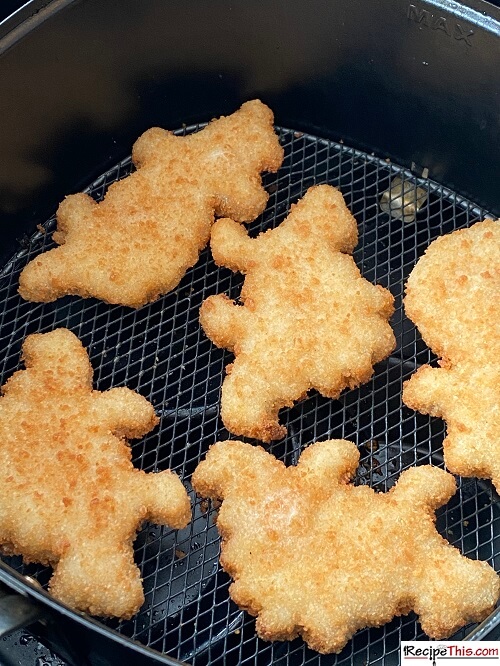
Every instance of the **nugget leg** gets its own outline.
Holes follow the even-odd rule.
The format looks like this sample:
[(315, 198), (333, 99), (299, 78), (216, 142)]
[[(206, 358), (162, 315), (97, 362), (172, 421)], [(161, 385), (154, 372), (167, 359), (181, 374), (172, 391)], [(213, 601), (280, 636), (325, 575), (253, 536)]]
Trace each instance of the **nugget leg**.
[(210, 340), (219, 347), (234, 351), (234, 346), (238, 339), (242, 338), (245, 328), (248, 324), (248, 312), (242, 307), (238, 306), (225, 295), (220, 294), (212, 296), (205, 300), (200, 309), (200, 323), (205, 333)]
[(221, 403), (221, 415), (224, 424), (229, 431), (237, 435), (259, 439), (265, 443), (286, 436), (286, 427), (279, 425), (278, 412), (282, 405), (287, 402), (277, 391), (276, 395), (270, 390), (268, 377), (253, 374), (249, 380), (245, 371), (233, 370), (227, 377), (223, 385)]
[(447, 389), (448, 384), (450, 380), (449, 371), (443, 368), (437, 369), (426, 365), (419, 368), (417, 372), (405, 383), (403, 391), (403, 400), (405, 404), (411, 408), (436, 417), (443, 417), (443, 412), (440, 405), (443, 398), (443, 391)]
[(227, 267), (236, 272), (244, 272), (255, 263), (258, 246), (254, 240), (250, 239), (245, 228), (236, 222), (228, 218), (224, 218), (217, 221), (212, 228), (211, 239), (211, 248), (214, 259), (217, 264)]
[(85, 548), (80, 544), (78, 550), (70, 549), (60, 560), (56, 566), (54, 575), (50, 582), (50, 591), (57, 598), (72, 607), (103, 617), (118, 616), (124, 618), (129, 618), (138, 611), (144, 600), (139, 570), (134, 563), (132, 546), (124, 545), (118, 550), (114, 540), (103, 539), (101, 534), (99, 540), (89, 539)]
[[(307, 475), (309, 484), (320, 485), (328, 484), (333, 488), (339, 483), (344, 483), (354, 476), (359, 462), (359, 452), (356, 446), (345, 440), (327, 440), (322, 442), (317, 442), (314, 446), (306, 448), (301, 455), (297, 468), (303, 474)], [(334, 441), (335, 448), (331, 447)]]
[(401, 476), (393, 492), (395, 498), (397, 497), (399, 501), (409, 502), (413, 506), (422, 506), (434, 511), (448, 501), (456, 491), (456, 485), (452, 476), (439, 468), (422, 466), (408, 469)]
[(67, 196), (60, 204), (57, 211), (57, 230), (53, 235), (53, 240), (59, 244), (63, 244), (66, 240), (67, 235), (73, 231), (81, 234), (87, 225), (91, 224), (93, 214), (99, 204), (89, 195), (84, 193), (75, 194)]
[(94, 392), (95, 405), (94, 409), (99, 413), (100, 422), (118, 437), (135, 438), (141, 437), (151, 430), (158, 422), (153, 407), (143, 396), (133, 393), (125, 387), (116, 387), (104, 393)]

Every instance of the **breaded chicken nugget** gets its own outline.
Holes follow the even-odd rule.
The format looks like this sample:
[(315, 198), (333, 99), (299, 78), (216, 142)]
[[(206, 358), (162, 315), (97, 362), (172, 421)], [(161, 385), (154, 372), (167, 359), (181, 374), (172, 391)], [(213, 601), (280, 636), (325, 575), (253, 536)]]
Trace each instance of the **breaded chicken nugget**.
[(4, 553), (22, 555), (27, 562), (38, 562), (55, 567), (49, 587), (53, 595), (73, 608), (97, 615), (128, 618), (138, 611), (144, 600), (139, 569), (134, 563), (132, 544), (138, 527), (145, 519), (176, 528), (185, 527), (190, 518), (190, 501), (180, 479), (170, 471), (148, 474), (133, 467), (127, 439), (141, 437), (154, 427), (158, 421), (150, 402), (127, 388), (115, 388), (103, 393), (92, 390), (92, 369), (86, 352), (77, 337), (65, 328), (50, 333), (30, 335), (24, 342), (23, 351), (26, 369), (16, 372), (3, 387), (0, 402), (0, 544)]
[(435, 511), (455, 493), (455, 482), (450, 474), (431, 466), (414, 467), (404, 472), (396, 486), (387, 493), (376, 493), (367, 486), (353, 486), (348, 481), (354, 474), (360, 457), (355, 445), (342, 439), (315, 443), (304, 451), (297, 466), (288, 468), (261, 448), (235, 441), (216, 443), (192, 476), (193, 485), (200, 496), (223, 500), (216, 523), (222, 537), (221, 565), (234, 580), (229, 589), (231, 598), (241, 607), (257, 617), (256, 628), (258, 635), (265, 640), (291, 640), (300, 634), (311, 648), (324, 653), (339, 652), (357, 629), (385, 624), (394, 617), (414, 610), (419, 616), (423, 630), (432, 638), (443, 639), (468, 622), (481, 620), (493, 609), (500, 592), (500, 580), (488, 563), (469, 560), (440, 536), (435, 528)]
[(227, 429), (236, 434), (256, 438), (266, 442), (286, 435), (286, 429), (278, 423), (278, 410), (305, 396), (310, 389), (317, 389), (322, 395), (335, 399), (346, 386), (351, 388), (369, 380), (373, 372), (373, 365), (386, 357), (394, 348), (395, 338), (388, 321), (393, 311), (393, 298), (389, 291), (363, 279), (351, 255), (357, 241), (357, 226), (339, 191), (327, 184), (310, 188), (301, 201), (292, 207), (289, 216), (280, 226), (253, 239), (249, 238), (244, 228), (229, 219), (221, 219), (213, 226), (211, 246), (216, 263), (244, 273), (246, 277), (241, 293), (242, 308), (223, 295), (212, 296), (202, 304), (200, 320), (205, 333), (216, 345), (234, 351), (235, 358), (222, 387), (222, 419)]
[(427, 365), (420, 368), (404, 386), (403, 399), (408, 406), (421, 412), (445, 419), (447, 426), (447, 436), (444, 442), (444, 456), (447, 467), (455, 474), (491, 479), (500, 493), (500, 221), (486, 220), (466, 229), (453, 232), (432, 242), (423, 257), (419, 259), (407, 282), (405, 304), (406, 315), (415, 323), (427, 345), (441, 358), (438, 370)]
[(70, 195), (62, 202), (57, 212), (57, 230), (52, 237), (60, 246), (37, 257), (28, 264), (21, 274), (19, 292), (25, 300), (49, 302), (67, 294), (98, 298), (106, 302), (138, 308), (175, 288), (188, 269), (194, 265), (208, 241), (214, 216), (228, 215), (239, 221), (253, 220), (264, 210), (268, 196), (261, 184), (260, 172), (276, 171), (282, 163), (283, 152), (273, 128), (273, 113), (259, 100), (245, 103), (235, 114), (215, 120), (200, 132), (180, 138), (163, 129), (155, 128), (146, 131), (135, 143), (132, 156), (137, 172), (110, 186), (104, 200), (98, 204), (87, 194)]

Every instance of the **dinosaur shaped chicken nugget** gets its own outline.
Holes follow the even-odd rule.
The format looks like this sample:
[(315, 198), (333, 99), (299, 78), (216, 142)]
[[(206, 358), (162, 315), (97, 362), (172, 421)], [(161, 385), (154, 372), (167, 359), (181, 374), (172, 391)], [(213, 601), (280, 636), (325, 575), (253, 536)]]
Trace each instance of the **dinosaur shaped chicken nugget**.
[(445, 503), (455, 492), (455, 482), (450, 474), (431, 466), (414, 467), (404, 472), (396, 486), (387, 493), (377, 493), (366, 486), (354, 486), (348, 482), (356, 470), (360, 455), (355, 445), (342, 439), (315, 443), (304, 451), (297, 466), (288, 467), (260, 448), (234, 440), (214, 444), (191, 478), (200, 496), (223, 500), (216, 523), (222, 536), (221, 564), (234, 581), (229, 589), (231, 598), (241, 607), (257, 617), (256, 628), (258, 635), (265, 640), (291, 640), (300, 634), (311, 648), (324, 653), (339, 652), (357, 630), (369, 626), (380, 626), (394, 617), (414, 610), (418, 615), (423, 629), (430, 637), (443, 639), (468, 622), (479, 621), (493, 609), (500, 592), (500, 579), (487, 563), (469, 560), (440, 536), (435, 528), (435, 509)]
[(115, 388), (103, 393), (92, 390), (92, 369), (86, 352), (77, 338), (68, 329), (58, 329), (50, 333), (30, 335), (24, 342), (23, 350), (26, 369), (16, 372), (3, 387), (0, 402), (0, 544), (5, 554), (21, 554), (27, 562), (38, 562), (55, 567), (49, 587), (53, 595), (74, 608), (97, 615), (127, 618), (137, 612), (144, 600), (139, 570), (134, 563), (132, 544), (137, 528), (145, 520), (178, 528), (185, 527), (190, 518), (190, 501), (180, 479), (170, 471), (148, 474), (133, 467), (126, 439), (142, 437), (158, 422), (151, 403), (127, 388)]
[(260, 173), (265, 170), (276, 171), (282, 163), (283, 152), (273, 128), (273, 114), (267, 106), (256, 100), (246, 103), (234, 114), (214, 121), (200, 132), (182, 138), (160, 128), (149, 129), (135, 143), (132, 156), (137, 172), (110, 186), (104, 200), (99, 204), (86, 194), (69, 195), (60, 205), (57, 214), (58, 229), (52, 237), (60, 246), (37, 257), (28, 264), (21, 274), (19, 292), (25, 300), (48, 302), (67, 294), (98, 298), (110, 303), (139, 307), (176, 287), (188, 268), (192, 267), (208, 241), (214, 215), (228, 215), (240, 221), (252, 220), (265, 209), (268, 196), (261, 184)]
[(393, 311), (393, 298), (389, 291), (363, 279), (351, 255), (357, 241), (357, 226), (339, 191), (328, 185), (320, 185), (310, 189), (280, 226), (251, 240), (240, 225), (228, 219), (219, 220), (213, 227), (211, 245), (216, 263), (246, 274), (241, 294), (242, 308), (223, 295), (210, 296), (201, 307), (200, 320), (205, 333), (216, 345), (233, 350), (236, 357), (222, 388), (222, 419), (227, 429), (236, 434), (256, 438), (266, 442), (286, 435), (286, 429), (278, 423), (278, 410), (305, 396), (310, 389), (316, 389), (326, 397), (337, 398), (345, 387), (351, 388), (369, 380), (373, 372), (373, 365), (386, 357), (394, 349), (395, 339), (388, 320)]
[(460, 230), (439, 238), (432, 243), (414, 268), (408, 280), (405, 302), (406, 313), (419, 329), (425, 342), (440, 358), (440, 368), (421, 367), (404, 386), (403, 399), (408, 406), (421, 412), (444, 418), (447, 424), (447, 436), (444, 442), (444, 455), (447, 468), (457, 474), (491, 479), (500, 493), (500, 221), (486, 220), (464, 230)]

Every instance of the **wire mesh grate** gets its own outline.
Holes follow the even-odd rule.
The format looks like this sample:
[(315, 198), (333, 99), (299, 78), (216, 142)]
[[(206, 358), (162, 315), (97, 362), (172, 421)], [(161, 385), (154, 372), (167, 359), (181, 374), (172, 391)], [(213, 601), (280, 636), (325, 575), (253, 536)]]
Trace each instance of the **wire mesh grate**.
[[(51, 234), (55, 226), (54, 217), (27, 240), (0, 273), (0, 377), (2, 385), (20, 365), (20, 347), (26, 335), (64, 326), (76, 333), (88, 351), (95, 371), (94, 384), (98, 390), (125, 385), (150, 399), (161, 419), (160, 426), (132, 447), (134, 465), (150, 472), (171, 468), (181, 476), (193, 500), (193, 519), (188, 527), (178, 532), (146, 523), (135, 541), (135, 557), (143, 576), (146, 601), (141, 611), (128, 622), (106, 621), (111, 628), (154, 649), (197, 666), (228, 663), (288, 666), (337, 666), (399, 663), (399, 641), (424, 638), (414, 615), (396, 619), (383, 627), (359, 631), (339, 655), (319, 656), (301, 641), (267, 643), (256, 638), (254, 620), (229, 601), (229, 579), (218, 564), (220, 545), (214, 519), (216, 510), (194, 496), (189, 478), (211, 444), (230, 436), (219, 420), (219, 396), (225, 367), (232, 355), (211, 345), (198, 326), (199, 306), (208, 295), (222, 292), (237, 298), (243, 277), (215, 265), (207, 248), (174, 292), (137, 311), (88, 299), (66, 297), (52, 304), (25, 303), (17, 294), (19, 271), (38, 253), (53, 246)], [(378, 365), (371, 382), (332, 401), (313, 392), (308, 399), (281, 414), (289, 436), (269, 447), (272, 453), (289, 464), (295, 464), (303, 447), (320, 438), (348, 438), (357, 444), (362, 455), (356, 481), (385, 492), (406, 468), (427, 463), (442, 466), (444, 422), (414, 413), (401, 404), (402, 383), (421, 365), (433, 357), (403, 312), (402, 299), (404, 284), (416, 261), (435, 237), (481, 220), (487, 213), (437, 183), (417, 178), (396, 165), (340, 144), (288, 129), (280, 129), (280, 139), (285, 149), (285, 161), (278, 173), (263, 177), (271, 198), (265, 211), (250, 227), (251, 236), (281, 223), (292, 204), (313, 184), (328, 183), (340, 188), (359, 225), (360, 241), (354, 255), (364, 277), (391, 290), (397, 302), (392, 322), (398, 346), (390, 358)], [(500, 515), (496, 495), (490, 483), (460, 478), (456, 495), (438, 514), (438, 531), (469, 557), (486, 560), (500, 571)], [(426, 190), (427, 198), (414, 223), (406, 223), (381, 211), (378, 201), (397, 175)], [(99, 201), (109, 185), (132, 171), (128, 158), (96, 180), (87, 190)], [(47, 584), (51, 571), (39, 565), (23, 565), (19, 557), (3, 558), (14, 568)], [(177, 133), (196, 131), (201, 126), (192, 126)]]

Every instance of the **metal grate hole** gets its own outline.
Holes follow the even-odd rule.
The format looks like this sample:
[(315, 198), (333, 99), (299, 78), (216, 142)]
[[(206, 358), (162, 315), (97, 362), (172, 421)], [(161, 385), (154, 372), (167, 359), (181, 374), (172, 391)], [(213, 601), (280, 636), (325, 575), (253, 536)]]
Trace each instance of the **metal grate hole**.
[[(255, 637), (254, 620), (236, 607), (228, 598), (229, 578), (218, 565), (219, 541), (212, 510), (207, 511), (191, 491), (190, 476), (212, 442), (230, 437), (219, 421), (219, 394), (225, 366), (232, 355), (213, 346), (202, 334), (198, 322), (199, 305), (210, 294), (224, 292), (236, 298), (243, 278), (215, 265), (207, 248), (173, 293), (138, 311), (68, 296), (52, 304), (25, 303), (17, 294), (18, 273), (33, 256), (53, 245), (50, 234), (56, 226), (53, 218), (27, 241), (0, 272), (0, 379), (2, 384), (20, 366), (19, 355), (25, 335), (65, 326), (78, 335), (89, 352), (95, 371), (95, 384), (99, 391), (124, 384), (148, 397), (161, 417), (160, 429), (133, 445), (133, 462), (144, 470), (174, 469), (181, 475), (194, 500), (194, 519), (187, 528), (178, 532), (146, 524), (137, 537), (134, 551), (144, 579), (146, 605), (131, 621), (108, 621), (108, 626), (158, 651), (199, 666), (228, 663), (287, 666), (344, 666), (358, 664), (399, 664), (399, 641), (424, 638), (414, 615), (396, 619), (382, 628), (359, 631), (340, 655), (320, 656), (306, 647), (303, 641), (265, 643)], [(320, 438), (349, 438), (361, 448), (361, 462), (356, 483), (366, 483), (383, 492), (393, 485), (404, 468), (429, 462), (442, 467), (443, 422), (416, 414), (401, 405), (402, 384), (419, 365), (433, 358), (402, 310), (403, 286), (418, 257), (436, 236), (471, 224), (485, 216), (485, 211), (432, 181), (418, 179), (400, 167), (348, 147), (284, 128), (279, 135), (286, 152), (284, 164), (277, 174), (264, 176), (270, 199), (264, 214), (250, 226), (251, 235), (282, 222), (291, 206), (312, 184), (327, 183), (340, 187), (359, 224), (360, 241), (354, 256), (366, 278), (391, 289), (396, 299), (396, 311), (392, 321), (398, 344), (393, 356), (378, 366), (372, 381), (356, 390), (345, 392), (338, 401), (329, 401), (316, 394), (281, 415), (290, 432), (286, 439), (270, 446), (271, 453), (294, 465), (304, 446)], [(486, 560), (500, 571), (500, 511), (490, 483), (467, 479), (459, 481), (457, 496), (438, 514), (438, 530), (467, 556)], [(425, 190), (427, 197), (412, 224), (391, 218), (379, 208), (380, 197), (397, 175)], [(131, 172), (129, 158), (96, 180), (87, 190), (97, 199), (102, 198), (109, 184)], [(46, 587), (51, 572), (37, 565), (24, 566), (17, 557), (5, 559), (13, 568), (35, 577)], [(194, 132), (201, 126), (192, 126), (177, 133)]]

